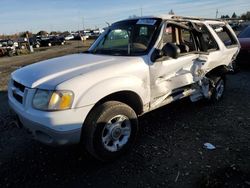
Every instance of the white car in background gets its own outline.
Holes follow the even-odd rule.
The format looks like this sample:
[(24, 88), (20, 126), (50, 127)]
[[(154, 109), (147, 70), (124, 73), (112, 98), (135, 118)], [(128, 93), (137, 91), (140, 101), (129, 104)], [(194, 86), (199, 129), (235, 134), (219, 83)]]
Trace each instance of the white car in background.
[(74, 35), (69, 35), (65, 37), (65, 40), (73, 40), (74, 39)]

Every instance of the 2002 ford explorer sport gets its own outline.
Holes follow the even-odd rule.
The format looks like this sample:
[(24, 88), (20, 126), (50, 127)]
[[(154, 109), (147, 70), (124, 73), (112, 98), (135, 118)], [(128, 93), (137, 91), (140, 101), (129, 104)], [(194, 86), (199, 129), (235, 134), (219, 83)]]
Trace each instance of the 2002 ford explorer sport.
[(36, 140), (49, 145), (61, 145), (81, 143), (91, 155), (100, 160), (105, 161), (115, 159), (131, 147), (135, 140), (138, 129), (138, 122), (137, 117), (145, 113), (188, 96), (193, 102), (204, 98), (214, 102), (218, 101), (222, 98), (225, 87), (225, 76), (231, 69), (233, 63), (239, 51), (240, 45), (231, 27), (224, 21), (186, 17), (168, 16), (160, 17), (144, 17), (120, 21), (113, 24), (94, 42), (87, 52), (80, 54), (69, 55), (44, 61), (24, 67), (12, 73), (8, 89), (9, 104), (17, 114), (20, 123), (30, 130)]

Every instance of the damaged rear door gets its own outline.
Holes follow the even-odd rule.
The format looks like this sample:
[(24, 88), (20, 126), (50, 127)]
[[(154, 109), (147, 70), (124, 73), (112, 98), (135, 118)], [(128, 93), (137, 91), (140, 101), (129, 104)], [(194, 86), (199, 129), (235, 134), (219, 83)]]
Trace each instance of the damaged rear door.
[(229, 66), (235, 59), (239, 52), (239, 42), (234, 32), (228, 24), (224, 23), (220, 23), (211, 21), (206, 21), (208, 22), (205, 22), (202, 28), (203, 35), (203, 39), (205, 43), (206, 48), (205, 51), (209, 53), (206, 56), (206, 66), (203, 68), (208, 72), (219, 66)]

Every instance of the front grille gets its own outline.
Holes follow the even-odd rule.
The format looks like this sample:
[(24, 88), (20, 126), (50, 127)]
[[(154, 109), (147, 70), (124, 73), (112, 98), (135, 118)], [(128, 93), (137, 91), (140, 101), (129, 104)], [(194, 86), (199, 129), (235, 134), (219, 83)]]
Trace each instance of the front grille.
[(13, 97), (19, 102), (22, 104), (23, 102), (23, 97), (15, 93), (13, 93)]
[(25, 88), (26, 87), (21, 84), (15, 81), (14, 80), (13, 85), (21, 91), (24, 92)]
[(16, 101), (17, 101), (22, 104), (23, 104), (24, 98), (25, 86), (19, 83), (14, 80), (13, 79), (12, 94)]

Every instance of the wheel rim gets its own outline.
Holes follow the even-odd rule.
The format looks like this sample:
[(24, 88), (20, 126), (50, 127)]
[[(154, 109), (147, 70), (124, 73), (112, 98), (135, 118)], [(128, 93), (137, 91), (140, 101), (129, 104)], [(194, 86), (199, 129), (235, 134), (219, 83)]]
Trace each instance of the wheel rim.
[(215, 96), (218, 101), (222, 96), (224, 92), (224, 82), (221, 78), (221, 80), (219, 80), (216, 86), (216, 96)]
[(102, 142), (104, 146), (108, 151), (115, 152), (119, 150), (125, 145), (126, 145), (128, 141), (131, 134), (131, 123), (129, 119), (129, 118), (124, 115), (117, 115), (109, 120), (104, 127), (103, 131), (102, 132)]

